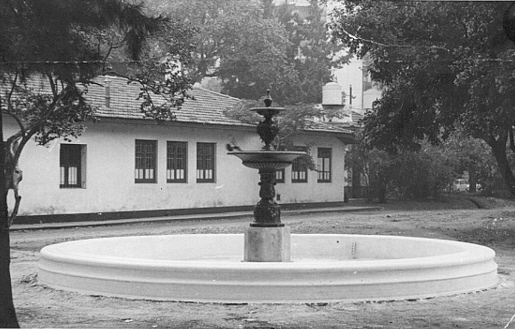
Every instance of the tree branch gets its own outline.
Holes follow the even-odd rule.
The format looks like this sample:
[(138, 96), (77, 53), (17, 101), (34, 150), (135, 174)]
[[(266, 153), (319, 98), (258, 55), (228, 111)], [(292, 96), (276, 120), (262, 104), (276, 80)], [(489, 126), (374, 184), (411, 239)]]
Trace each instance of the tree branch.
[(20, 118), (13, 113), (12, 112), (12, 106), (11, 102), (12, 96), (14, 92), (19, 75), (17, 70), (14, 79), (11, 84), (11, 88), (7, 97), (7, 110), (1, 112), (9, 115), (14, 118), (18, 125), (22, 133), (25, 133), (25, 128)]
[(510, 127), (509, 130), (509, 146), (511, 151), (515, 153), (515, 145), (514, 136), (513, 127)]
[(8, 109), (12, 108), (11, 107), (11, 101), (12, 97), (16, 84), (18, 77), (18, 71), (16, 71), (14, 79), (14, 81), (12, 81), (11, 87), (11, 91), (10, 89), (7, 100), (8, 104)]
[(54, 99), (57, 95), (57, 87), (53, 79), (51, 74), (47, 74), (47, 79), (48, 77), (50, 88), (51, 86), (52, 93), (54, 97)]
[(344, 29), (340, 28), (341, 31), (351, 38), (355, 40), (358, 40), (367, 43), (373, 44), (381, 47), (390, 48), (423, 48), (436, 49), (443, 50), (447, 52), (450, 52), (450, 50), (444, 47), (438, 46), (432, 45), (434, 46), (422, 46), (412, 45), (390, 44), (386, 44), (382, 43), (372, 40), (359, 37), (350, 33)]

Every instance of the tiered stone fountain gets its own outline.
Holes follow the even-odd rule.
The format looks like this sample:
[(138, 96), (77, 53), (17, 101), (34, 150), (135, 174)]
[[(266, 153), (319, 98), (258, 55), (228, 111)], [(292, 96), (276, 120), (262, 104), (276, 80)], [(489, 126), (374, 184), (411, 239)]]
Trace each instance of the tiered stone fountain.
[(257, 132), (265, 145), (260, 151), (237, 151), (228, 153), (240, 158), (245, 166), (259, 170), (260, 180), (260, 194), (261, 199), (255, 207), (254, 214), (254, 222), (245, 230), (244, 249), (244, 261), (265, 262), (290, 262), (290, 229), (283, 224), (280, 219), (280, 207), (275, 201), (276, 171), (290, 166), (293, 160), (305, 154), (304, 152), (282, 151), (275, 151), (271, 145), (278, 134), (279, 129), (273, 117), (286, 109), (279, 107), (272, 107), (272, 101), (269, 90), (265, 99), (265, 106), (251, 109), (264, 117), (264, 121), (260, 122), (257, 127)]
[(160, 300), (240, 303), (261, 302), (282, 303), (378, 300), (431, 297), (479, 290), (495, 286), (498, 282), (494, 251), (484, 246), (454, 241), (393, 236), (330, 234), (290, 234), (289, 228), (280, 222), (280, 209), (274, 200), (275, 170), (289, 166), (302, 153), (273, 151), (271, 142), (278, 130), (272, 118), (283, 109), (271, 107), (271, 99), (267, 96), (266, 107), (253, 109), (266, 118), (258, 127), (258, 131), (265, 144), (263, 150), (230, 152), (241, 159), (245, 166), (258, 169), (260, 174), (260, 200), (255, 208), (255, 220), (245, 230), (245, 234), (212, 234), (145, 236), (93, 239), (68, 242), (47, 246), (41, 250), (38, 278), (42, 284), (56, 288), (98, 295)]

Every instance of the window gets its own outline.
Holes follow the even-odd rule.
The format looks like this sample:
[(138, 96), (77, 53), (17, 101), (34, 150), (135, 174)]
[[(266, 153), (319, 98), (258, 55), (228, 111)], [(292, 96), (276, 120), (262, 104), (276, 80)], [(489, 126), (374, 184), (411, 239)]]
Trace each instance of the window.
[[(307, 182), (308, 180), (308, 164), (306, 159), (305, 156), (301, 156), (293, 161), (292, 166), (292, 183), (298, 183)], [(296, 151), (300, 151), (307, 152), (307, 148), (305, 147), (296, 147), (295, 149)]]
[(279, 183), (285, 183), (285, 169), (280, 169), (276, 171), (276, 182)]
[(60, 188), (79, 188), (84, 187), (85, 171), (84, 173), (85, 165), (85, 145), (71, 144), (61, 144), (60, 149)]
[(156, 167), (157, 145), (157, 141), (147, 140), (136, 140), (135, 165), (135, 183), (156, 183)]
[(201, 183), (204, 182), (215, 182), (215, 143), (197, 143), (197, 172), (196, 174), (197, 182)]
[(328, 148), (318, 148), (317, 162), (318, 176), (318, 182), (331, 182), (331, 161), (332, 149)]
[(167, 169), (166, 173), (167, 177), (167, 182), (174, 183), (183, 183), (187, 182), (187, 142), (183, 142), (167, 141)]

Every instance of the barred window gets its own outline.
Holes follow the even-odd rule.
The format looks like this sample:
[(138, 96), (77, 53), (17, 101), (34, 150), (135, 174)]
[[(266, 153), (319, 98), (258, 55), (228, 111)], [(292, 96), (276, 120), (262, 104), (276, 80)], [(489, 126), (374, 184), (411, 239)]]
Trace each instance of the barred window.
[(156, 168), (157, 146), (157, 141), (151, 140), (136, 140), (135, 165), (135, 183), (157, 183), (156, 174)]
[[(305, 156), (301, 156), (293, 161), (291, 170), (292, 172), (292, 183), (303, 183), (308, 182), (308, 164), (306, 160)], [(295, 150), (298, 151), (307, 152), (307, 147), (296, 147)]]
[(81, 188), (83, 183), (83, 179), (82, 174), (83, 166), (82, 164), (84, 160), (83, 151), (84, 145), (72, 144), (61, 144), (60, 149), (60, 188)]
[(331, 172), (332, 168), (331, 167), (332, 149), (328, 148), (318, 148), (317, 162), (318, 176), (318, 182), (331, 182)]
[(285, 169), (280, 169), (276, 171), (276, 182), (279, 183), (285, 183)]
[(197, 143), (197, 169), (196, 176), (197, 182), (201, 183), (206, 182), (215, 182), (215, 143)]
[(168, 141), (167, 144), (167, 182), (174, 183), (187, 183), (187, 142)]

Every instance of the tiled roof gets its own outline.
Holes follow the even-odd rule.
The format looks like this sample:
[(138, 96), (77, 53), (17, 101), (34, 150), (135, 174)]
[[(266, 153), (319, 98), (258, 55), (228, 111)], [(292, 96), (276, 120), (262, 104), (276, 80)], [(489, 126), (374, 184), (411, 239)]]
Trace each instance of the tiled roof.
[(352, 111), (352, 120), (357, 123), (361, 123), (359, 122), (364, 119), (364, 115), (355, 111)]
[[(224, 114), (225, 110), (236, 105), (240, 100), (236, 98), (198, 87), (194, 87), (189, 93), (194, 99), (187, 99), (179, 110), (175, 111), (176, 119), (177, 122), (240, 126), (254, 126), (229, 117)], [(138, 84), (127, 84), (127, 80), (124, 78), (109, 76), (110, 84), (110, 107), (105, 107), (105, 88), (97, 85), (91, 85), (88, 91), (87, 98), (95, 105), (100, 106), (97, 112), (97, 116), (109, 118), (145, 119), (139, 108), (141, 101), (136, 99), (140, 91)], [(326, 123), (309, 122), (304, 130), (308, 131), (312, 131), (334, 133), (353, 134), (351, 131), (340, 126)], [(105, 78), (99, 78), (99, 83), (104, 84)]]
[[(137, 120), (152, 119), (146, 117), (140, 110), (141, 100), (136, 99), (140, 92), (140, 87), (135, 83), (128, 84), (125, 78), (113, 76), (107, 77), (110, 82), (110, 103), (108, 108), (106, 105), (106, 77), (99, 77), (95, 80), (99, 84), (90, 84), (86, 96), (90, 103), (97, 108), (96, 115), (101, 118), (108, 118)], [(240, 100), (233, 97), (198, 87), (193, 87), (188, 93), (194, 98), (186, 99), (180, 110), (175, 110), (176, 122), (192, 123), (214, 125), (243, 126), (252, 127), (253, 125), (229, 117), (224, 114), (226, 110), (238, 104)], [(311, 132), (321, 132), (342, 134), (349, 138), (352, 136), (352, 131), (341, 126), (329, 123), (315, 122), (310, 121), (303, 130)], [(34, 91), (42, 93), (50, 92), (49, 88), (42, 83), (42, 80), (32, 80), (29, 84)]]
[[(195, 87), (188, 92), (193, 98), (187, 99), (179, 110), (175, 111), (176, 121), (179, 122), (226, 125), (250, 126), (250, 125), (224, 115), (224, 111), (229, 108), (236, 105), (239, 101), (237, 98), (214, 92), (199, 87)], [(106, 95), (105, 87), (97, 85), (90, 85), (86, 97), (93, 105), (98, 106), (97, 114), (99, 117), (129, 119), (145, 119), (144, 115), (140, 110), (141, 100), (136, 99), (140, 92), (140, 87), (135, 83), (127, 84), (127, 80), (123, 78), (110, 76), (108, 78), (110, 82), (110, 106), (107, 108), (105, 99)], [(105, 85), (104, 78), (99, 78), (99, 83)], [(159, 97), (155, 98), (159, 101)]]

